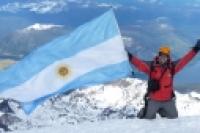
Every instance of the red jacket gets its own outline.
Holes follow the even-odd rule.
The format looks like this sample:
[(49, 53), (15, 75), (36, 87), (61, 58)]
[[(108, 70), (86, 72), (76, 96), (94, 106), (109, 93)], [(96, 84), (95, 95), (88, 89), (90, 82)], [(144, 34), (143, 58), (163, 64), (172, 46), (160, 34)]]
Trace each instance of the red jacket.
[[(168, 67), (162, 78), (160, 80), (160, 87), (158, 91), (152, 92), (149, 93), (148, 96), (149, 97), (154, 100), (161, 101), (166, 101), (171, 99), (172, 98), (173, 90), (173, 76), (179, 72), (179, 71), (183, 69), (185, 65), (189, 63), (197, 53), (193, 50), (191, 50), (183, 57), (177, 61), (173, 62), (170, 61), (171, 63), (170, 67)], [(141, 60), (135, 56), (134, 55), (131, 59), (132, 64), (142, 72), (146, 73), (149, 77), (151, 71), (151, 78), (159, 80), (159, 79), (165, 68), (164, 68), (158, 64), (155, 65), (153, 70), (151, 70), (151, 64)], [(173, 72), (173, 75), (172, 74)]]

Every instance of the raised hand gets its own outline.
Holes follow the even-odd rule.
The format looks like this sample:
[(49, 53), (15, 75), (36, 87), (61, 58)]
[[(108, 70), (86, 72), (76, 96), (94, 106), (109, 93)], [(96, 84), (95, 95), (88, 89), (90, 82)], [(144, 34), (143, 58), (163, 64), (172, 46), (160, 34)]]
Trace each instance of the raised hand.
[(194, 47), (193, 48), (197, 53), (200, 49), (200, 39), (198, 39)]

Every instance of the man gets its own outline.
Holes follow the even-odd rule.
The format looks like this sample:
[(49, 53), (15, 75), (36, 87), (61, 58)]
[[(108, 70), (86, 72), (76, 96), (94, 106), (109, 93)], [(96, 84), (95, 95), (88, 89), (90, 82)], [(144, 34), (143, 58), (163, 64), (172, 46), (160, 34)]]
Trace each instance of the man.
[(147, 94), (146, 92), (145, 99), (145, 105), (143, 109), (138, 113), (138, 118), (152, 119), (156, 118), (156, 113), (159, 113), (161, 117), (165, 117), (173, 119), (178, 117), (178, 114), (177, 109), (175, 103), (175, 98), (173, 87), (173, 77), (189, 63), (195, 56), (199, 51), (200, 49), (200, 40), (198, 40), (196, 44), (185, 56), (180, 59), (176, 61), (172, 61), (170, 57), (170, 48), (166, 47), (161, 47), (158, 54), (154, 59), (153, 61), (147, 62), (141, 60), (135, 56), (134, 56), (129, 53), (128, 53), (130, 61), (135, 67), (149, 76)]

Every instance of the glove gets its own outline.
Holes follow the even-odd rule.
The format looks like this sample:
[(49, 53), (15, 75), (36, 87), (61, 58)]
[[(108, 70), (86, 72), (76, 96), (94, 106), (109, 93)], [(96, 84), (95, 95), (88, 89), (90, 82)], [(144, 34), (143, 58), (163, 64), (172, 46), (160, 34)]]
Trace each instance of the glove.
[(200, 48), (200, 39), (198, 39), (197, 42), (193, 48), (193, 49), (195, 52), (199, 52)]
[(130, 62), (132, 58), (132, 54), (128, 52), (128, 57)]

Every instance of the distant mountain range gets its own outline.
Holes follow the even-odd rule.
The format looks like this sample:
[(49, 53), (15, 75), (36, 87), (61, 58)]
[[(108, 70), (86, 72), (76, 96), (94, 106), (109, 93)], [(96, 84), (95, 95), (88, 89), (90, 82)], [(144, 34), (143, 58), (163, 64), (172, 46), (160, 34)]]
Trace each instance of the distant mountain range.
[(50, 42), (53, 39), (65, 33), (66, 34), (67, 33), (67, 29), (65, 29), (65, 27), (58, 25), (46, 24), (42, 24), (36, 23), (36, 24), (29, 26), (23, 29), (17, 31), (8, 35), (0, 40), (0, 58), (3, 59), (9, 59), (18, 60), (22, 58), (38, 47), (45, 44), (46, 43)]

